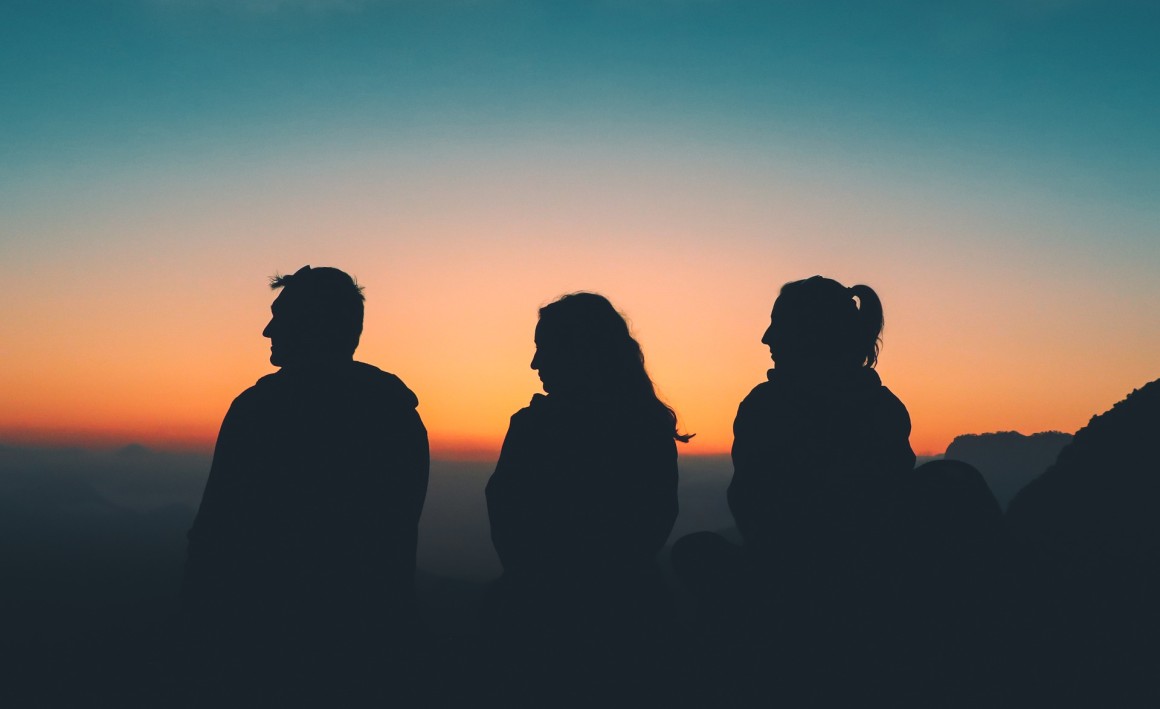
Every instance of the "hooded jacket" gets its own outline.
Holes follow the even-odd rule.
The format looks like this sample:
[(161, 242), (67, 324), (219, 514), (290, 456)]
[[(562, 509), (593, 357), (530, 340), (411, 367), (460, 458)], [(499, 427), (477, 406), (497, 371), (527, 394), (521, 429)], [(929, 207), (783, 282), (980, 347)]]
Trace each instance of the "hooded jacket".
[(759, 558), (796, 558), (854, 553), (916, 462), (909, 443), (910, 417), (903, 403), (885, 386), (872, 368), (859, 368), (839, 377), (811, 381), (769, 369), (768, 381), (756, 386), (740, 405), (734, 425), (734, 475), (727, 494), (730, 508), (748, 551)]
[(535, 394), (529, 406), (514, 414), (494, 473), (486, 488), (492, 539), (507, 576), (593, 577), (622, 574), (652, 567), (672, 528), (677, 514), (677, 452), (671, 429), (658, 425), (653, 417), (625, 408)]
[(186, 608), (199, 623), (230, 629), (230, 633), (328, 632), (326, 628), (378, 627), (379, 622), (409, 606), (413, 596), (417, 527), (426, 492), (429, 469), (428, 436), (416, 409), (418, 399), (397, 377), (366, 364), (349, 361), (328, 366), (282, 370), (264, 377), (235, 399), (222, 425), (201, 506), (190, 533), (183, 597)]

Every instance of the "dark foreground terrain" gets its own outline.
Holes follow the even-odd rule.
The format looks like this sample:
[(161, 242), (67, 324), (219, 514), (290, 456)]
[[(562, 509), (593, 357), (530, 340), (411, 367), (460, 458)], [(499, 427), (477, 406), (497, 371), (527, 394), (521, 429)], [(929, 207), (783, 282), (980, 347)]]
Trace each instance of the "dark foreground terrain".
[[(167, 454), (132, 446), (109, 453), (0, 447), (0, 538), (3, 676), (0, 697), (4, 706), (165, 706), (183, 703), (186, 683), (174, 620), (186, 538), (209, 464), (206, 456)], [(1152, 451), (1160, 426), (1160, 382), (1152, 382), (1092, 421), (1071, 440), (1060, 434), (1034, 440), (1021, 474), (1033, 481), (1015, 494), (1003, 519), (1011, 571), (995, 648), (973, 648), (1002, 658), (1001, 682), (993, 703), (1003, 706), (1160, 706), (1160, 514), (1160, 463)], [(488, 585), (501, 571), (490, 545), (482, 490), (490, 471), (488, 464), (435, 462), (421, 531), (418, 591), (420, 630), (403, 704), (468, 705), (503, 700), (503, 688), (487, 688), (488, 646), (482, 639), (478, 611)], [(666, 676), (656, 698), (670, 704), (728, 703), (729, 692), (710, 686), (723, 675), (704, 672), (707, 636), (688, 594), (668, 576), (675, 602)], [(670, 541), (706, 528), (733, 535), (723, 493), (731, 472), (727, 457), (682, 459), (681, 515)], [(1020, 443), (1003, 433), (996, 449), (986, 449), (986, 437), (961, 438), (949, 453), (976, 465), (994, 490), (1002, 462), (994, 454)], [(769, 675), (765, 705), (778, 705), (778, 667), (773, 655), (751, 671)], [(1045, 469), (1031, 475), (1025, 468), (1044, 456), (1044, 446), (1061, 452)], [(947, 706), (965, 706), (952, 690), (939, 698)], [(938, 600), (924, 599), (920, 606), (938, 609)]]

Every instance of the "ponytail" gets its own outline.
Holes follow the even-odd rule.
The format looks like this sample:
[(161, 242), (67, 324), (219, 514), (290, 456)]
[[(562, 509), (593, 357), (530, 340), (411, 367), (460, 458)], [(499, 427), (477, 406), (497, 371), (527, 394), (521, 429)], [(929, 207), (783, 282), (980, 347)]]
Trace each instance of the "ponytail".
[(857, 352), (864, 360), (864, 366), (868, 368), (875, 368), (881, 344), (881, 335), (884, 325), (884, 318), (882, 304), (876, 292), (870, 287), (866, 285), (858, 284), (847, 289), (851, 296), (859, 300)]

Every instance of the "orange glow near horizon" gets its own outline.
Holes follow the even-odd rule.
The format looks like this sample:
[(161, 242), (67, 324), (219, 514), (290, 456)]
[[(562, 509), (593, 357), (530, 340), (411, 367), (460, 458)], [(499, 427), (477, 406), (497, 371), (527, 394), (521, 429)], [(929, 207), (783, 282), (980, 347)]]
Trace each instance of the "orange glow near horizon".
[[(267, 341), (259, 337), (272, 296), (259, 279), (245, 286), (243, 303), (218, 302), (220, 312), (202, 303), (203, 323), (180, 318), (181, 328), (168, 332), (160, 321), (150, 332), (127, 332), (119, 344), (108, 343), (74, 360), (64, 338), (48, 342), (47, 356), (23, 362), (26, 378), (6, 381), (8, 405), (0, 415), (0, 443), (112, 447), (134, 442), (165, 449), (209, 451), (231, 398), (273, 368), (267, 363)], [(582, 280), (568, 273), (559, 274), (560, 289), (538, 283), (491, 290), (487, 282), (495, 272), (461, 265), (449, 276), (462, 290), (422, 289), (422, 274), (398, 274), (392, 279), (369, 269), (358, 273), (368, 288), (367, 324), (358, 358), (397, 374), (420, 396), (420, 411), (429, 430), (433, 456), (445, 459), (494, 460), (512, 414), (541, 389), (530, 364), (536, 309), (560, 294), (581, 288)], [(661, 396), (677, 410), (682, 430), (697, 436), (679, 449), (685, 455), (727, 454), (732, 442), (731, 424), (738, 402), (766, 375), (768, 351), (758, 342), (775, 289), (751, 278), (746, 308), (729, 309), (723, 301), (739, 289), (725, 279), (701, 282), (699, 299), (682, 297), (681, 274), (646, 285), (607, 271), (589, 281), (589, 289), (606, 293), (630, 318)], [(1132, 387), (1112, 376), (1069, 383), (1067, 388), (1045, 387), (1022, 371), (1004, 369), (1002, 347), (974, 345), (967, 362), (947, 358), (962, 342), (923, 338), (923, 306), (892, 297), (888, 287), (880, 289), (886, 303), (888, 326), (879, 370), (885, 382), (908, 405), (914, 425), (911, 444), (919, 455), (940, 454), (957, 434), (1003, 430), (1072, 432), (1125, 396)], [(148, 309), (180, 308), (172, 290), (149, 303)], [(407, 305), (408, 291), (426, 304), (421, 310)], [(1042, 362), (1057, 377), (1065, 362)], [(1032, 332), (1032, 338), (1050, 338), (1050, 332)], [(553, 280), (542, 273), (533, 281)], [(1141, 372), (1151, 364), (1140, 359)]]
[[(867, 282), (882, 295), (887, 321), (879, 372), (912, 413), (912, 446), (918, 454), (940, 454), (956, 435), (1000, 430), (1073, 432), (1160, 373), (1160, 329), (1155, 328), (1156, 287), (1149, 261), (1082, 248), (1087, 227), (1063, 208), (1026, 213), (1029, 198), (938, 193), (913, 175), (894, 187), (842, 165), (772, 166), (688, 151), (589, 158), (579, 148), (573, 156), (479, 156), (461, 163), (412, 160), (387, 177), (375, 162), (240, 175), (193, 185), (135, 184), (59, 213), (31, 212), (10, 217), (27, 243), (66, 236), (71, 248), (24, 249), (20, 268), (3, 265), (7, 309), (0, 323), (0, 443), (110, 446), (135, 442), (156, 447), (209, 450), (231, 399), (272, 369), (262, 333), (273, 297), (263, 279), (308, 264), (342, 267), (366, 285), (367, 319), (358, 358), (397, 374), (417, 393), (435, 457), (494, 459), (512, 414), (541, 389), (530, 364), (537, 308), (566, 292), (601, 291), (629, 317), (655, 383), (694, 439), (680, 451), (688, 455), (728, 453), (737, 405), (771, 365), (760, 340), (780, 284), (820, 273), (849, 284)], [(268, 193), (237, 196), (250, 183), (265, 185)]]

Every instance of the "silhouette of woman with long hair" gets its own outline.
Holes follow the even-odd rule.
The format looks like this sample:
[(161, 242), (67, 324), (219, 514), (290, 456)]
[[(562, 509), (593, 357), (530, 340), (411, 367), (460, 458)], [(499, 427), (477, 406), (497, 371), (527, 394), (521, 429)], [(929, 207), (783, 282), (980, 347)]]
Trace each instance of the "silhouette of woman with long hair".
[(535, 335), (536, 351), (530, 366), (537, 371), (547, 395), (535, 394), (530, 405), (514, 414), (499, 459), (486, 491), (493, 543), (505, 570), (492, 595), (494, 634), (503, 635), (514, 651), (541, 665), (543, 688), (573, 665), (584, 664), (597, 685), (603, 681), (591, 663), (598, 656), (615, 666), (614, 655), (636, 646), (666, 600), (656, 561), (677, 516), (677, 441), (690, 438), (678, 433), (675, 412), (659, 399), (644, 365), (643, 353), (625, 321), (605, 297), (592, 293), (571, 293), (540, 309)]

